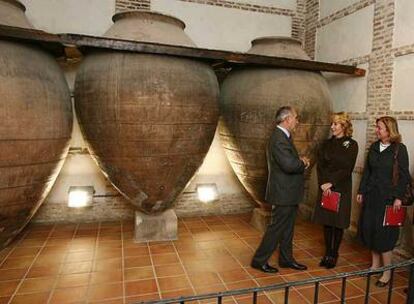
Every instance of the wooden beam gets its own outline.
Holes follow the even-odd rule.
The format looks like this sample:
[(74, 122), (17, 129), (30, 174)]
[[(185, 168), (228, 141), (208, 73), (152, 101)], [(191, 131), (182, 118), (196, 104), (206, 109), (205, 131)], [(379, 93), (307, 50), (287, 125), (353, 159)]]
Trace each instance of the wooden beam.
[(44, 48), (58, 57), (67, 57), (80, 56), (79, 51), (85, 53), (96, 50), (107, 50), (165, 55), (189, 58), (208, 62), (214, 69), (223, 69), (243, 66), (266, 67), (274, 67), (305, 70), (342, 73), (357, 76), (364, 76), (366, 71), (355, 66), (306, 60), (293, 59), (280, 57), (266, 56), (235, 52), (181, 46), (177, 46), (155, 43), (141, 42), (84, 35), (74, 34), (63, 34), (55, 35), (37, 30), (20, 28), (0, 25), (0, 39), (34, 44)]
[(358, 76), (365, 76), (365, 69), (360, 69), (355, 66), (306, 60), (294, 59), (279, 57), (257, 55), (251, 54), (199, 48), (180, 46), (175, 46), (163, 44), (134, 41), (72, 34), (64, 34), (60, 36), (65, 43), (71, 43), (79, 47), (86, 52), (92, 49), (107, 49), (132, 52), (156, 54), (169, 55), (210, 61), (213, 66), (218, 64), (220, 68), (246, 65), (255, 66), (268, 66), (315, 71), (319, 71), (343, 73)]
[(36, 45), (45, 49), (49, 52), (58, 57), (64, 56), (64, 47), (59, 36), (42, 31), (33, 29), (27, 29), (2, 25), (0, 25), (0, 39), (3, 40), (12, 41), (34, 45)]

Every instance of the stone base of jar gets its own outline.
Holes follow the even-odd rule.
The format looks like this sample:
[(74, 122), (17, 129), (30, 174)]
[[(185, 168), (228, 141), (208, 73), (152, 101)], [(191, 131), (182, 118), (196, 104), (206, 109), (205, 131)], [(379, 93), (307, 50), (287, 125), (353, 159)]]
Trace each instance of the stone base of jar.
[(251, 225), (260, 231), (263, 232), (266, 230), (267, 226), (270, 222), (271, 217), (271, 213), (270, 210), (266, 210), (262, 208), (257, 208), (253, 209), (251, 221)]
[(135, 242), (145, 242), (178, 240), (177, 227), (177, 217), (174, 210), (170, 209), (160, 214), (154, 215), (149, 215), (136, 210), (135, 215)]

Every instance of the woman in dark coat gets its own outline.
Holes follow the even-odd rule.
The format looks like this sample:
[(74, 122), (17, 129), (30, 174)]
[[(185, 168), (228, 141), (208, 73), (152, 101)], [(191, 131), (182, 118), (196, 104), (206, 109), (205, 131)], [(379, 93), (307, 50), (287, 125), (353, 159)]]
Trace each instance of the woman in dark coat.
[[(350, 222), (352, 195), (352, 173), (358, 152), (358, 145), (356, 141), (351, 138), (353, 131), (351, 121), (346, 113), (340, 112), (332, 115), (332, 123), (331, 125), (332, 137), (324, 142), (319, 149), (317, 164), (318, 182), (320, 189), (320, 193), (315, 208), (313, 218), (314, 222), (324, 225), (325, 253), (319, 265), (328, 268), (335, 268), (338, 257), (338, 253), (344, 230), (349, 227)], [(330, 195), (331, 190), (341, 193), (339, 208), (338, 212), (332, 211), (322, 208), (320, 202), (323, 195)]]
[[(362, 206), (362, 211), (359, 224), (359, 234), (362, 241), (371, 251), (372, 255), (372, 262), (371, 269), (375, 269), (381, 267), (381, 259), (383, 266), (391, 265), (392, 251), (396, 244), (399, 237), (399, 227), (383, 226), (384, 216), (386, 205), (393, 205), (394, 209), (400, 209), (402, 204), (401, 199), (405, 191), (407, 184), (410, 180), (407, 148), (401, 141), (401, 135), (399, 134), (397, 122), (393, 117), (385, 116), (376, 120), (376, 133), (378, 140), (371, 145), (368, 153), (367, 160), (357, 196), (357, 200)], [(398, 182), (395, 186), (392, 179), (395, 150), (398, 146), (398, 165), (399, 175)], [(387, 285), (390, 278), (390, 271), (385, 271), (376, 283), (377, 286), (382, 287)]]

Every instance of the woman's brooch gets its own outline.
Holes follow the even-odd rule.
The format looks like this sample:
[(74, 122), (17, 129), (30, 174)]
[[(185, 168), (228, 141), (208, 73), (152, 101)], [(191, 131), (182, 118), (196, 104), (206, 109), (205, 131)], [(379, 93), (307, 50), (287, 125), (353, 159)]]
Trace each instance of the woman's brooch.
[(348, 150), (350, 143), (350, 141), (348, 140), (343, 142), (343, 146), (347, 148)]

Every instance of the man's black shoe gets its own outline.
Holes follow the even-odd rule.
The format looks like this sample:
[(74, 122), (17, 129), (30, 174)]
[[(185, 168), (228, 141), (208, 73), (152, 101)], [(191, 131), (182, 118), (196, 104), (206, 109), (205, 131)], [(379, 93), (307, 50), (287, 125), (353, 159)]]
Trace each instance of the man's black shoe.
[(297, 270), (307, 270), (307, 266), (296, 262), (297, 261), (294, 261), (290, 262), (279, 262), (279, 266), (282, 268), (289, 268)]
[(266, 273), (277, 273), (278, 271), (278, 269), (269, 265), (270, 264), (266, 263), (262, 265), (258, 264), (259, 263), (252, 262), (251, 265), (251, 267)]

